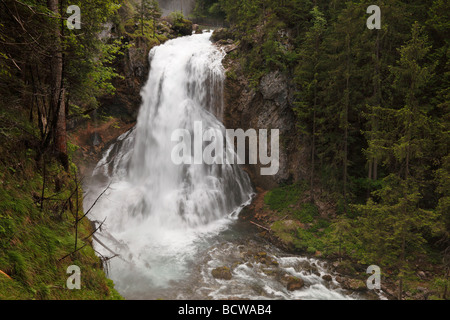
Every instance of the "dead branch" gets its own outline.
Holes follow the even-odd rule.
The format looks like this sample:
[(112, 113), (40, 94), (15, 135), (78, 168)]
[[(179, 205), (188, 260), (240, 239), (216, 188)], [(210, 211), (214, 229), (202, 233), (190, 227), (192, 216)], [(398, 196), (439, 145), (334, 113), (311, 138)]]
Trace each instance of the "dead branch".
[(102, 246), (114, 255), (119, 256), (120, 256), (120, 255), (116, 253), (108, 247), (103, 243), (93, 234), (92, 236), (94, 240), (95, 240)]
[(59, 259), (58, 260), (58, 261), (62, 261), (63, 260), (69, 256), (70, 256), (75, 253), (79, 251), (88, 245), (86, 244), (83, 245), (83, 246), (70, 253), (63, 257)]
[(252, 221), (248, 221), (251, 223), (257, 226), (270, 232), (271, 232), (271, 230), (267, 228)]
[(98, 201), (109, 188), (111, 184), (111, 181), (108, 185), (100, 194), (96, 199), (89, 209), (87, 210), (85, 214), (78, 219), (78, 221), (82, 220), (83, 218), (89, 214), (92, 209), (96, 204)]
[(83, 238), (83, 241), (86, 241), (88, 239), (96, 232), (100, 229), (106, 220), (106, 218), (105, 218), (94, 231), (87, 236), (88, 237)]

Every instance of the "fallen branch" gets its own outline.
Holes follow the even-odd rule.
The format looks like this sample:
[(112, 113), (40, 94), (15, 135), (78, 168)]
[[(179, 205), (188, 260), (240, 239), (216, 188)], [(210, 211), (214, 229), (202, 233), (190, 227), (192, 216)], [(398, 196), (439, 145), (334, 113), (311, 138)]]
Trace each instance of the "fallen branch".
[(93, 239), (95, 240), (102, 246), (114, 255), (116, 256), (120, 256), (120, 255), (116, 253), (108, 247), (103, 243), (94, 235), (92, 235)]
[(100, 229), (106, 220), (106, 218), (105, 218), (94, 231), (87, 236), (88, 237), (83, 238), (83, 241), (85, 241), (91, 237), (92, 235)]
[(0, 269), (0, 274), (2, 274), (6, 276), (8, 278), (12, 280), (13, 280), (10, 276), (1, 270)]
[(257, 226), (270, 232), (271, 232), (271, 230), (267, 228), (252, 221), (248, 221), (251, 223)]
[(87, 216), (92, 209), (96, 204), (98, 201), (102, 196), (109, 188), (111, 184), (111, 181), (108, 185), (100, 194), (96, 199), (89, 209), (87, 210), (85, 214), (78, 219), (78, 221), (80, 221), (86, 216)]
[(59, 259), (58, 260), (58, 261), (62, 261), (63, 260), (69, 256), (70, 256), (75, 253), (84, 248), (84, 246), (85, 248), (87, 244), (84, 244), (83, 246), (70, 253), (63, 257)]

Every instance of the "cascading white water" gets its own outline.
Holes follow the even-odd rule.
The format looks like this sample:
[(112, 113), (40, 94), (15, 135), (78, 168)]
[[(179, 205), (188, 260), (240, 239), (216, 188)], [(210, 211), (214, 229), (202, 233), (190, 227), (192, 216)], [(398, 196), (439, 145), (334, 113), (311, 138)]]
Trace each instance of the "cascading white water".
[[(93, 176), (87, 187), (88, 193), (84, 200), (85, 211), (92, 207), (90, 219), (104, 223), (94, 237), (94, 247), (104, 257), (115, 257), (108, 262), (109, 277), (113, 279), (119, 292), (126, 298), (139, 299), (163, 298), (168, 299), (242, 298), (249, 299), (346, 299), (354, 297), (341, 288), (334, 274), (333, 281), (327, 282), (321, 277), (325, 274), (332, 274), (326, 264), (314, 259), (289, 255), (255, 237), (256, 232), (247, 224), (243, 230), (235, 221), (241, 209), (251, 201), (253, 192), (249, 178), (237, 165), (209, 165), (203, 164), (175, 165), (170, 157), (175, 143), (170, 140), (175, 129), (186, 129), (193, 133), (194, 122), (201, 121), (204, 129), (212, 128), (224, 132), (225, 128), (218, 119), (222, 118), (223, 106), (222, 95), (224, 74), (222, 65), (223, 53), (210, 43), (210, 32), (172, 40), (150, 51), (151, 69), (148, 81), (142, 91), (143, 101), (136, 126), (118, 138), (94, 169)], [(283, 280), (284, 274), (303, 278), (306, 287), (298, 291), (288, 291)], [(214, 267), (229, 266), (234, 274), (231, 280), (216, 279), (211, 275)], [(278, 263), (268, 265), (254, 258), (256, 253), (265, 251), (270, 259)]]
[(171, 153), (175, 143), (171, 141), (171, 135), (174, 130), (182, 128), (192, 131), (194, 121), (202, 121), (203, 127), (226, 131), (219, 119), (222, 115), (223, 68), (221, 62), (224, 54), (209, 42), (210, 32), (172, 40), (150, 51), (151, 70), (148, 81), (141, 93), (143, 100), (135, 128), (119, 137), (117, 142), (110, 147), (93, 172), (94, 179), (103, 183), (90, 193), (85, 202), (85, 207), (89, 208), (101, 190), (109, 183), (108, 189), (92, 209), (94, 219), (100, 221), (106, 220), (101, 230), (96, 237), (102, 243), (95, 248), (103, 255), (112, 255), (103, 245), (120, 255), (120, 259), (115, 259), (111, 262), (110, 275), (126, 294), (128, 286), (133, 286), (133, 292), (150, 287), (166, 286), (169, 280), (182, 279), (188, 262), (193, 259), (198, 242), (209, 235), (220, 230), (235, 218), (244, 205), (250, 201), (253, 193), (249, 178), (238, 166), (225, 164), (221, 165), (175, 165), (171, 160)]

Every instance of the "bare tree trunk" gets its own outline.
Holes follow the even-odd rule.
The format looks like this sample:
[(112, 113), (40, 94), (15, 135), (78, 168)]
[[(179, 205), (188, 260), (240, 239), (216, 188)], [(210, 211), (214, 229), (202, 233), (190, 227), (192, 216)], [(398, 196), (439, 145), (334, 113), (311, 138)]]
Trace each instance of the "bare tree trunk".
[(61, 91), (61, 95), (60, 99), (59, 108), (56, 126), (55, 139), (55, 145), (56, 151), (62, 164), (67, 171), (68, 169), (68, 164), (67, 146), (67, 142), (66, 119), (65, 90), (64, 87)]
[(78, 225), (79, 221), (78, 218), (79, 204), (79, 200), (78, 196), (79, 196), (78, 182), (76, 174), (75, 175), (76, 190), (75, 192), (76, 206), (75, 211), (76, 209), (75, 216), (75, 240), (74, 251), (78, 250), (77, 249), (78, 235)]
[[(376, 53), (375, 74), (376, 76), (374, 84), (374, 93), (376, 100), (377, 107), (381, 105), (381, 95), (380, 76), (381, 70), (380, 72), (379, 50), (379, 33), (377, 30), (376, 49)], [(373, 180), (377, 180), (378, 162), (378, 160), (376, 154), (373, 160)], [(378, 121), (375, 117), (374, 122), (374, 130), (378, 130)]]
[[(401, 249), (401, 254), (400, 256), (401, 264), (402, 269), (405, 263), (405, 257), (406, 241), (406, 237), (404, 233), (405, 231), (403, 230), (402, 242)], [(399, 281), (398, 300), (402, 300), (403, 286), (403, 279), (404, 277), (403, 270), (401, 270), (402, 274), (400, 277)]]
[[(66, 126), (65, 90), (63, 88), (63, 57), (61, 45), (60, 30), (59, 20), (54, 26), (54, 45), (51, 54), (51, 88), (50, 109), (53, 121), (51, 130), (53, 138), (54, 149), (65, 169), (68, 169), (67, 145)], [(47, 3), (50, 10), (56, 14), (59, 14), (59, 5), (58, 0), (48, 0)]]
[(350, 69), (350, 39), (347, 33), (347, 65), (346, 84), (345, 95), (344, 118), (344, 148), (343, 171), (343, 191), (345, 211), (347, 211), (347, 187), (348, 165), (348, 124), (349, 102), (349, 91)]

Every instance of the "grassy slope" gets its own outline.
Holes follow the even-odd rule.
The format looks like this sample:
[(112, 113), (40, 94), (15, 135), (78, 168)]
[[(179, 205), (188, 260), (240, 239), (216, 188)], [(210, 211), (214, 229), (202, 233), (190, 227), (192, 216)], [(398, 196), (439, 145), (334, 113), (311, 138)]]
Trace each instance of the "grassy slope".
[[(60, 261), (58, 260), (74, 250), (75, 235), (74, 220), (76, 204), (76, 197), (72, 196), (72, 204), (63, 208), (66, 200), (75, 188), (74, 175), (76, 167), (71, 163), (70, 173), (66, 173), (56, 161), (50, 161), (46, 168), (45, 197), (52, 198), (45, 201), (42, 210), (40, 206), (43, 182), (43, 161), (35, 159), (38, 133), (35, 127), (27, 120), (26, 111), (16, 107), (1, 105), (0, 110), (0, 269), (0, 299), (121, 299), (120, 295), (115, 291), (112, 281), (106, 278), (100, 259), (96, 256), (89, 239), (84, 242), (80, 240), (92, 232), (91, 223), (85, 218), (79, 225), (78, 248), (86, 244), (83, 249)], [(81, 268), (81, 290), (70, 290), (66, 288), (66, 282), (70, 274), (66, 274), (67, 266), (76, 265)], [(79, 204), (79, 215), (82, 215), (81, 200)], [(78, 196), (81, 199), (81, 189)]]

